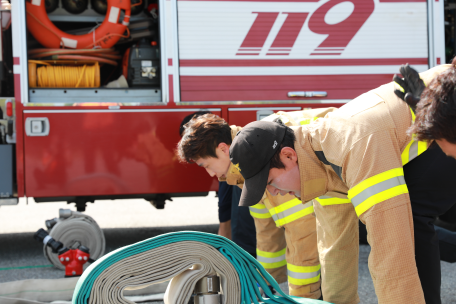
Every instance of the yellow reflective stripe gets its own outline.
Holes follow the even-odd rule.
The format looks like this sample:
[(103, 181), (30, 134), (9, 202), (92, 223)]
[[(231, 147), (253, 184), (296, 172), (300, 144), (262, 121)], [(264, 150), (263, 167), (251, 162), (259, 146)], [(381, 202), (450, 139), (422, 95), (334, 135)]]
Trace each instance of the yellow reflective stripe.
[(349, 192), (348, 197), (350, 199), (370, 187), (381, 182), (396, 176), (403, 176), (403, 169), (401, 168), (396, 168), (381, 173), (371, 177), (359, 183), (348, 191)]
[(268, 252), (257, 249), (257, 259), (260, 264), (265, 268), (267, 269), (278, 268), (286, 265), (286, 248), (276, 252)]
[(264, 204), (255, 204), (257, 205), (250, 206), (249, 209), (250, 213), (252, 217), (262, 219), (271, 218), (271, 213), (270, 215), (269, 211)]
[(313, 213), (314, 212), (314, 208), (313, 205), (299, 211), (292, 214), (282, 219), (279, 219), (277, 223), (276, 221), (276, 225), (279, 224), (277, 225), (283, 226), (292, 222), (298, 219)]
[(403, 166), (410, 162), (412, 160), (417, 157), (425, 151), (426, 151), (428, 147), (427, 142), (421, 141), (416, 141), (412, 140), (406, 147), (402, 153), (401, 156), (402, 164)]
[(282, 204), (273, 208), (276, 214), (282, 212), (283, 212), (289, 209), (298, 205), (302, 204), (302, 201), (296, 198), (293, 199)]
[(300, 124), (301, 125), (305, 125), (309, 124), (313, 121), (317, 120), (319, 118), (317, 117), (313, 117), (311, 118), (305, 119), (298, 121)]
[(408, 193), (408, 189), (406, 185), (404, 184), (403, 184), (387, 190), (372, 196), (361, 204), (356, 207), (355, 208), (356, 214), (357, 212), (358, 217), (363, 213), (376, 204), (402, 194)]
[(280, 227), (290, 223), (300, 218), (310, 214), (314, 212), (314, 210), (312, 202), (307, 202), (309, 203), (303, 204), (299, 199), (295, 198), (285, 203), (273, 208), (269, 210), (276, 224), (276, 226)]
[(318, 282), (320, 278), (321, 267), (320, 265), (312, 266), (298, 266), (290, 264), (287, 264), (288, 282), (294, 285), (305, 285)]
[[(409, 142), (401, 155), (401, 159), (402, 163), (403, 166), (410, 162), (412, 160), (417, 157), (425, 151), (427, 150), (427, 142), (419, 141), (412, 140), (410, 143)], [(415, 114), (411, 108), (409, 108), (411, 113), (412, 119), (412, 124), (414, 123), (416, 118)]]
[(348, 199), (349, 198), (345, 199), (334, 197), (327, 196), (325, 195), (326, 196), (321, 196), (315, 199), (323, 206), (332, 205), (345, 204), (350, 203), (352, 202)]
[(414, 143), (413, 139), (406, 147), (402, 153), (401, 156), (402, 164), (403, 166), (409, 162), (409, 154), (410, 146)]
[[(410, 162), (412, 160), (417, 157), (425, 151), (427, 150), (427, 142), (422, 141), (418, 141), (412, 140), (406, 147), (402, 153), (401, 156), (402, 164), (403, 166)], [(411, 108), (409, 108), (411, 113), (412, 119), (412, 124), (414, 123), (416, 118), (415, 114)]]
[(274, 258), (279, 257), (285, 254), (286, 252), (286, 248), (285, 248), (281, 250), (276, 252), (272, 252), (262, 251), (258, 249), (257, 250), (257, 256), (260, 256), (268, 258)]
[(423, 141), (418, 141), (418, 155), (419, 155), (426, 151), (428, 147), (428, 143)]
[(348, 191), (348, 196), (355, 208), (356, 213), (359, 216), (371, 207), (376, 204), (401, 194), (408, 193), (408, 190), (406, 185), (402, 168), (395, 168), (366, 179)]

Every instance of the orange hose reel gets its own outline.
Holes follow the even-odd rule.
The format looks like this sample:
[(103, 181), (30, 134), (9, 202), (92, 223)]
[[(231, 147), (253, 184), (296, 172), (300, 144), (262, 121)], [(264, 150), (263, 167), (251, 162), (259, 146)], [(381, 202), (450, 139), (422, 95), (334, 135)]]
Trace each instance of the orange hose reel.
[[(107, 0), (108, 8), (106, 16), (102, 24), (92, 32), (82, 35), (73, 35), (65, 33), (56, 27), (49, 18), (45, 9), (45, 0), (32, 0), (26, 2), (27, 20), (27, 26), (32, 35), (44, 46), (48, 48), (59, 48), (63, 47), (76, 49), (96, 47), (109, 48), (113, 46), (123, 35), (126, 30), (129, 23), (131, 8), (131, 2), (123, 0)], [(122, 9), (125, 12), (123, 21), (119, 23), (119, 17)]]

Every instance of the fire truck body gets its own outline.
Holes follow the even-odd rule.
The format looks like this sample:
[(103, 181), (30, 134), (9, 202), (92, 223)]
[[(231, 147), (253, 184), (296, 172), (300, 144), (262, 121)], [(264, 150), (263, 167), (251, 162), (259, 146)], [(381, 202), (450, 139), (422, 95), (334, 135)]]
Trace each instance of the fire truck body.
[[(401, 64), (409, 63), (420, 71), (445, 62), (443, 0), (416, 1), (374, 0), (291, 0), (287, 1), (265, 0), (238, 1), (221, 0), (217, 1), (169, 0), (150, 1), (158, 6), (158, 44), (160, 55), (158, 71), (159, 85), (122, 88), (34, 88), (29, 85), (28, 51), (39, 46), (27, 30), (25, 1), (12, 0), (12, 19), (14, 90), (15, 116), (5, 119), (15, 121), (15, 142), (11, 139), (9, 144), (14, 146), (16, 156), (8, 161), (14, 164), (10, 178), (14, 180), (14, 192), (4, 196), (3, 200), (25, 196), (32, 197), (38, 202), (63, 201), (75, 202), (82, 211), (86, 202), (101, 199), (144, 198), (162, 206), (165, 200), (174, 196), (204, 195), (209, 191), (217, 190), (218, 182), (203, 170), (179, 163), (173, 151), (179, 139), (179, 125), (184, 117), (199, 110), (208, 110), (222, 117), (231, 124), (242, 125), (278, 111), (291, 111), (315, 107), (340, 106), (356, 96), (390, 81)], [(103, 19), (90, 6), (80, 14), (67, 14), (60, 7), (48, 17), (62, 27), (81, 26), (81, 20), (95, 22)], [(143, 13), (132, 17), (132, 21), (141, 20)]]

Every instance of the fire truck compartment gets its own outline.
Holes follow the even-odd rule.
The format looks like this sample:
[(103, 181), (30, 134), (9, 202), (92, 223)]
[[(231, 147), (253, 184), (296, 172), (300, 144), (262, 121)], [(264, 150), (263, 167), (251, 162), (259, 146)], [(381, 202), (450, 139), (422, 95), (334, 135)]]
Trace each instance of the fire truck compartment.
[[(127, 11), (114, 7), (108, 13), (109, 5), (101, 0), (94, 0), (69, 5), (64, 1), (54, 1), (53, 5), (46, 4), (46, 12), (55, 30), (44, 27), (43, 31), (48, 30), (52, 32), (47, 40), (40, 32), (34, 31), (31, 25), (40, 16), (35, 8), (43, 4), (39, 1), (26, 7), (27, 35), (27, 52), (29, 85), (28, 96), (28, 104), (49, 104), (72, 105), (84, 103), (114, 103), (123, 104), (127, 103), (144, 104), (163, 103), (162, 90), (161, 52), (160, 21), (157, 0), (131, 0), (131, 16), (123, 34), (109, 33), (104, 36), (96, 32), (102, 23), (106, 23), (114, 32), (117, 26), (125, 25), (123, 21)], [(49, 46), (57, 30), (73, 35), (72, 39), (62, 38), (60, 43), (67, 47), (59, 50)], [(86, 47), (87, 53), (78, 53), (79, 48), (71, 51), (71, 47), (79, 47), (83, 40), (71, 40), (80, 38), (93, 32), (93, 46)], [(98, 52), (104, 47), (95, 44), (118, 39), (111, 49), (112, 53), (104, 55)], [(89, 73), (90, 61), (99, 63)], [(82, 67), (86, 69), (82, 71), (74, 68)], [(70, 42), (75, 45), (68, 46)]]
[[(173, 152), (180, 138), (179, 127), (184, 117), (201, 109), (140, 109), (136, 108), (111, 110), (107, 109), (41, 109), (37, 107), (24, 109), (25, 120), (45, 118), (49, 121), (49, 134), (45, 136), (24, 136), (25, 182), (27, 196), (35, 197), (104, 196), (116, 196), (141, 194), (206, 192), (217, 189), (218, 181), (201, 169), (197, 170), (193, 165), (182, 165)], [(216, 115), (222, 115), (219, 108), (207, 109)]]

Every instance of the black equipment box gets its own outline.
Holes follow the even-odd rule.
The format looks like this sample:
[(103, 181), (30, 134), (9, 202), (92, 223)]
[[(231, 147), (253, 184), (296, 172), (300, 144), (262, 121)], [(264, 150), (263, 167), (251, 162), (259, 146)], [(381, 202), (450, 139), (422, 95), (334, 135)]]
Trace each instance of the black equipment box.
[(127, 81), (130, 87), (146, 86), (149, 87), (160, 87), (160, 53), (159, 46), (155, 43), (144, 39), (130, 48), (128, 54), (128, 66)]

